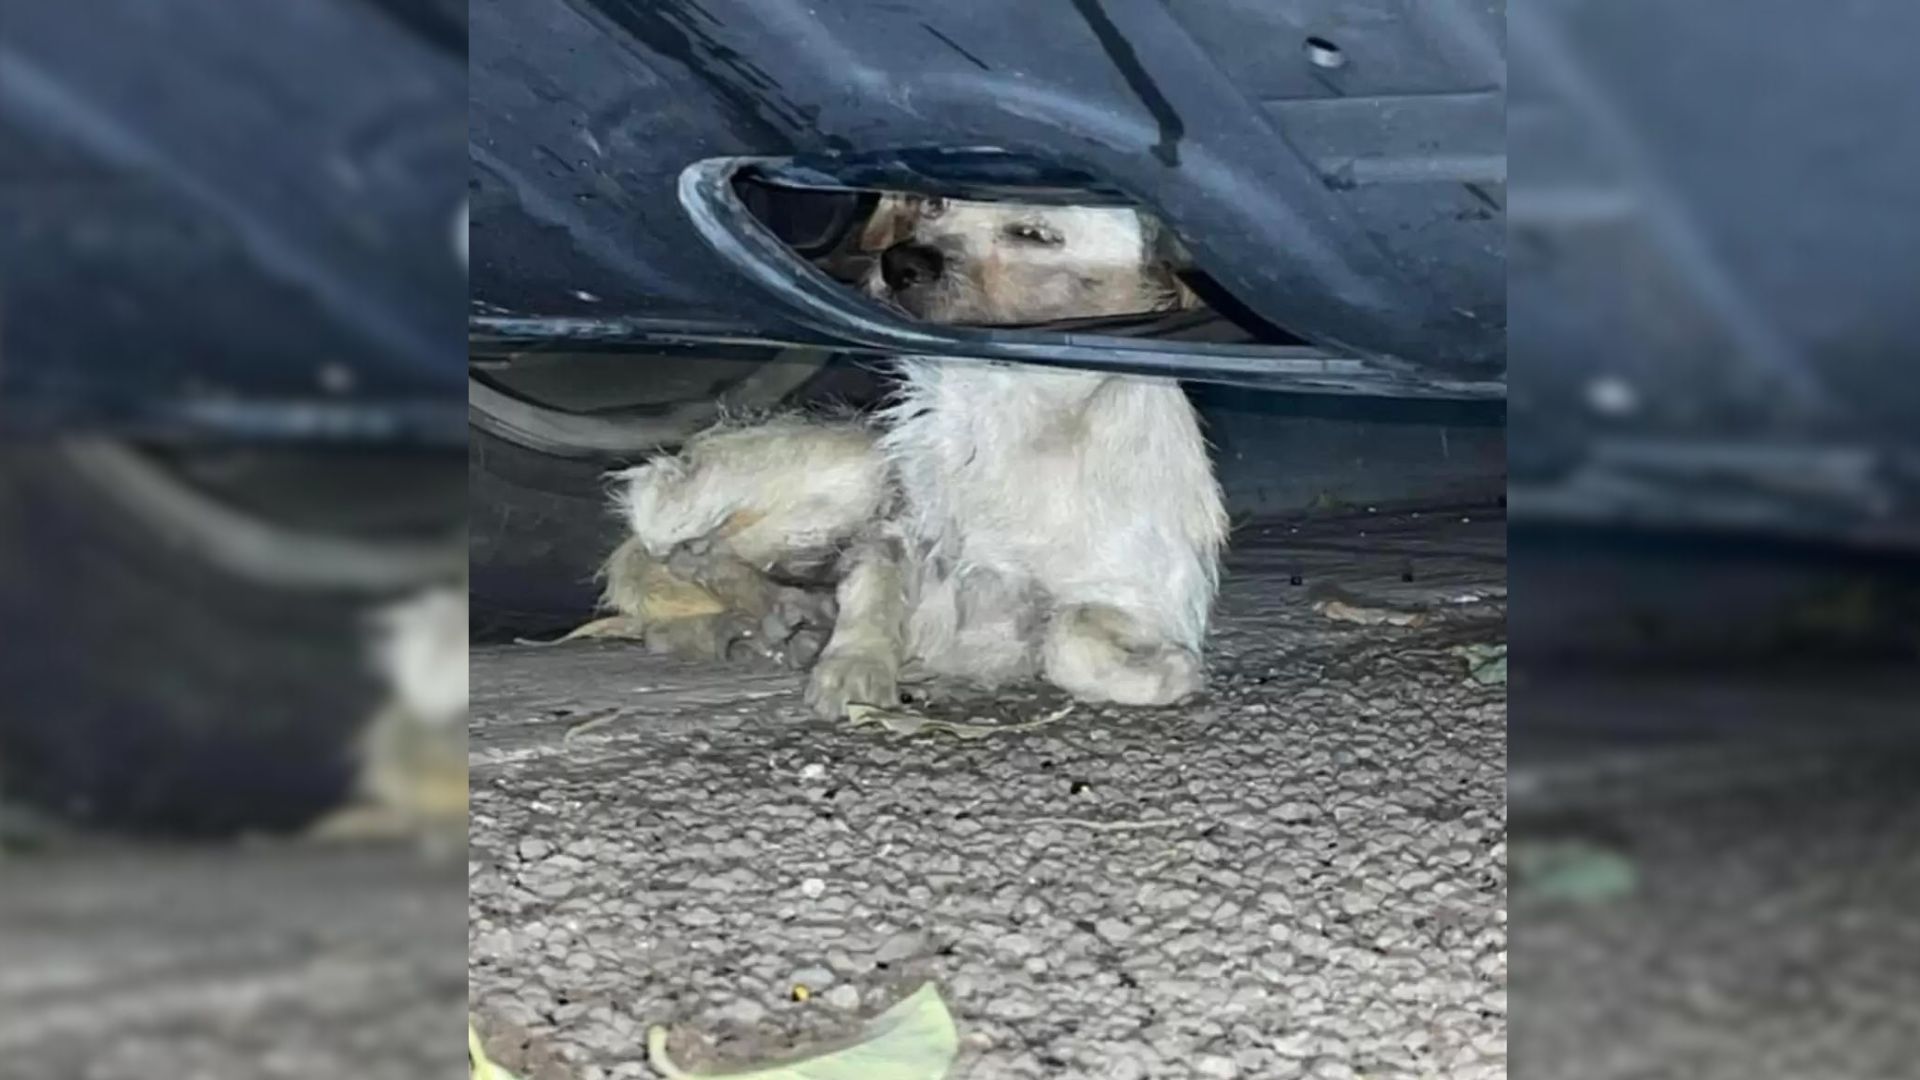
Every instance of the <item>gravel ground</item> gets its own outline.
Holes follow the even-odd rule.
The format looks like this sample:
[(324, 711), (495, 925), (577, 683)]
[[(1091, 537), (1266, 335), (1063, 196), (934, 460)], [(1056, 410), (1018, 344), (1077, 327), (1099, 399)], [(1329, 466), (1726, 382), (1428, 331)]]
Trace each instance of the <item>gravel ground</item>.
[(1639, 888), (1608, 902), (1573, 905), (1548, 901), (1519, 886), (1514, 901), (1514, 990), (1523, 1006), (1512, 1037), (1516, 1072), (1538, 1080), (1639, 1080), (1679, 1076), (1694, 1080), (1888, 1080), (1914, 1076), (1920, 1055), (1920, 906), (1920, 753), (1909, 749), (1778, 784), (1773, 772), (1736, 790), (1589, 811), (1548, 824), (1515, 823), (1515, 845), (1528, 845), (1538, 829), (1601, 835), (1634, 861)]
[(312, 1080), (323, 1077), (405, 1080), (463, 1075), (460, 1020), (462, 978), (458, 860), (425, 860), (410, 849), (340, 849), (288, 844), (185, 848), (75, 841), (38, 853), (0, 855), (0, 1076), (89, 1080)]
[[(491, 1050), (533, 1077), (641, 1077), (646, 1026), (669, 1022), (682, 1060), (734, 1062), (845, 1032), (928, 978), (946, 994), (962, 1036), (961, 1077), (1495, 1078), (1506, 1074), (1505, 691), (1469, 681), (1454, 645), (1503, 639), (1505, 523), (1495, 516), (1430, 513), (1260, 525), (1237, 535), (1211, 647), (1212, 685), (1204, 700), (1162, 712), (1084, 707), (1042, 728), (964, 742), (821, 723), (805, 713), (792, 673), (689, 665), (616, 644), (475, 650), (473, 668), (469, 995)], [(1311, 610), (1328, 589), (1356, 604), (1428, 603), (1435, 611), (1424, 626), (1352, 625)], [(984, 701), (935, 695), (941, 715), (1033, 719), (1059, 703), (1036, 690)]]
[(1639, 663), (1524, 669), (1514, 688), (1510, 793), (1516, 867), (1547, 845), (1577, 841), (1585, 851), (1632, 867), (1633, 888), (1571, 903), (1516, 876), (1512, 905), (1513, 989), (1522, 1005), (1512, 1033), (1514, 1067), (1538, 1080), (1801, 1080), (1887, 1080), (1914, 1075), (1920, 1047), (1913, 1007), (1920, 993), (1920, 772), (1919, 679), (1911, 666), (1775, 656), (1769, 662), (1678, 668)]

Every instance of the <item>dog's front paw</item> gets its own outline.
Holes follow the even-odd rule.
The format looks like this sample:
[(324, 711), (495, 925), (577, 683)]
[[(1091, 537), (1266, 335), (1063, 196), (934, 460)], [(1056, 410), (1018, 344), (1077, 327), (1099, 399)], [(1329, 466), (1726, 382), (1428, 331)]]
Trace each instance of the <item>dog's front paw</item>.
[(1205, 671), (1200, 657), (1190, 649), (1175, 645), (1168, 645), (1136, 657), (1131, 665), (1132, 685), (1120, 685), (1114, 697), (1115, 703), (1150, 706), (1160, 706), (1180, 703), (1197, 694), (1205, 687)]
[(899, 665), (893, 657), (875, 651), (830, 649), (813, 669), (806, 694), (806, 703), (819, 715), (829, 718), (844, 716), (849, 705), (856, 703), (891, 707), (899, 702), (898, 685)]
[(1056, 616), (1043, 648), (1043, 665), (1047, 679), (1080, 700), (1134, 706), (1163, 706), (1182, 702), (1204, 689), (1205, 671), (1198, 652), (1179, 644), (1156, 640), (1136, 619), (1117, 609), (1097, 604), (1067, 609)]

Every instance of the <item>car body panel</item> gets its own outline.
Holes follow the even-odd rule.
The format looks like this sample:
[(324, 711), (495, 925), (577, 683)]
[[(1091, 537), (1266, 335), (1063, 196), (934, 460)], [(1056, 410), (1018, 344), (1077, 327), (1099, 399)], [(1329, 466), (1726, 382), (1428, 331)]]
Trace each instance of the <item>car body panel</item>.
[[(640, 3), (623, 0), (487, 1), (473, 4), (474, 312), (481, 317), (635, 318), (706, 323), (774, 336), (792, 328), (692, 226), (676, 190), (688, 165), (723, 157), (786, 157), (833, 176), (918, 152), (927, 183), (973, 190), (977, 175), (941, 171), (939, 152), (989, 148), (1035, 172), (1088, 177), (1155, 212), (1191, 246), (1199, 266), (1260, 315), (1311, 342), (1350, 355), (1387, 358), (1460, 378), (1498, 378), (1504, 349), (1503, 80), (1500, 3), (1310, 2), (1182, 13), (1155, 0), (1083, 0), (1046, 6), (1001, 2), (942, 7), (926, 3)], [(1304, 49), (1308, 37), (1342, 43), (1340, 70), (1317, 69)]]
[(102, 0), (84, 5), (10, 5), (0, 46), (0, 390), (0, 424), (15, 432), (84, 428), (155, 437), (215, 435), (294, 441), (427, 442), (452, 445), (464, 438), (463, 267), (456, 244), (465, 161), (465, 45), (436, 0), (294, 0), (237, 11), (219, 0)]
[(1511, 432), (1515, 523), (1627, 524), (1920, 552), (1920, 381), (1912, 377), (1914, 344), (1920, 332), (1920, 128), (1910, 119), (1920, 82), (1907, 45), (1920, 35), (1920, 8), (1898, 4), (1854, 5), (1844, 10), (1779, 0), (1674, 5), (1642, 0), (1603, 3), (1531, 0), (1512, 6), (1512, 215)]

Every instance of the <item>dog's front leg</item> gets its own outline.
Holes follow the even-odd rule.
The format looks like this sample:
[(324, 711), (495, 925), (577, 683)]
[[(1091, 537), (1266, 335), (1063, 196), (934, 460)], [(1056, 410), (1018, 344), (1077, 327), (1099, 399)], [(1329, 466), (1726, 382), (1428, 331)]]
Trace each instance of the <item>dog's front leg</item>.
[(893, 537), (877, 537), (860, 541), (848, 552), (846, 566), (836, 593), (838, 613), (831, 638), (811, 674), (806, 701), (822, 717), (841, 717), (853, 703), (887, 706), (897, 705), (906, 616), (905, 576), (901, 543)]

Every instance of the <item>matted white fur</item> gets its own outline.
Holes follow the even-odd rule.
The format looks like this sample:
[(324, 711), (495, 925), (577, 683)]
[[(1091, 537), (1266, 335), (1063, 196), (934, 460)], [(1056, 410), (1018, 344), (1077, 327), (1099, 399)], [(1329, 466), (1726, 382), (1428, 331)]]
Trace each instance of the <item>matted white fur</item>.
[(723, 534), (736, 557), (763, 570), (776, 570), (797, 560), (811, 560), (850, 541), (882, 516), (889, 493), (885, 461), (875, 452), (875, 434), (865, 423), (783, 414), (755, 422), (727, 421), (691, 439), (682, 451), (614, 474), (616, 508), (649, 555), (662, 560), (678, 545)]
[(1179, 697), (1197, 687), (1198, 664), (1156, 652), (1182, 649), (1197, 658), (1217, 585), (1218, 556), (1226, 534), (1226, 516), (1193, 408), (1177, 384), (1169, 380), (934, 361), (905, 361), (901, 398), (888, 412), (882, 446), (901, 490), (901, 525), (915, 547), (911, 587), (910, 652), (937, 671), (987, 680), (1018, 676), (1037, 659), (1052, 680), (1084, 697), (1100, 696), (1087, 651), (1048, 640), (1099, 633), (1107, 644), (1094, 652), (1171, 671), (1164, 691), (1144, 697)]
[(901, 492), (900, 527), (908, 542), (906, 650), (916, 663), (936, 673), (992, 684), (1038, 672), (1081, 699), (1160, 705), (1191, 695), (1202, 682), (1199, 654), (1215, 589), (1226, 518), (1192, 406), (1173, 381), (949, 362), (904, 361), (901, 399), (888, 412), (882, 446)]
[(427, 589), (379, 611), (374, 621), (373, 662), (387, 683), (387, 698), (358, 735), (355, 798), (314, 826), (316, 838), (342, 840), (390, 839), (412, 835), (428, 843), (428, 851), (450, 851), (464, 839), (467, 805), (466, 724), (469, 685), (468, 590), (465, 581)]
[(424, 724), (443, 726), (457, 723), (467, 714), (469, 689), (468, 600), (465, 587), (429, 589), (380, 613), (375, 653), (377, 666), (387, 680), (396, 705)]
[(838, 552), (838, 615), (831, 638), (812, 674), (808, 699), (823, 714), (840, 713), (851, 701), (890, 702), (905, 666), (990, 686), (1039, 673), (1081, 699), (1164, 705), (1194, 693), (1203, 682), (1201, 655), (1227, 522), (1196, 417), (1180, 386), (1170, 380), (918, 360), (903, 361), (900, 397), (883, 415), (879, 438), (866, 425), (787, 416), (745, 426), (725, 425), (692, 440), (682, 453), (622, 473), (618, 502), (635, 534), (656, 558), (686, 542), (720, 537), (734, 555), (769, 570), (830, 548)]

